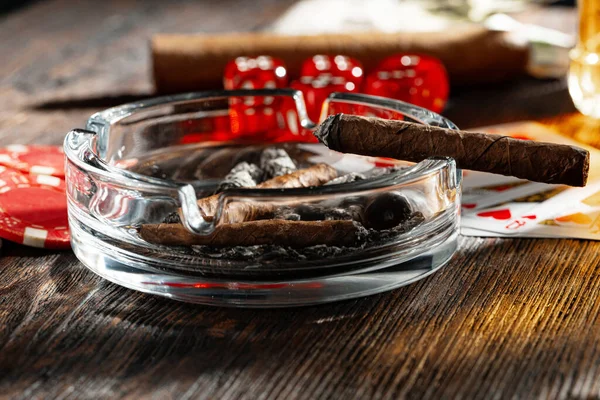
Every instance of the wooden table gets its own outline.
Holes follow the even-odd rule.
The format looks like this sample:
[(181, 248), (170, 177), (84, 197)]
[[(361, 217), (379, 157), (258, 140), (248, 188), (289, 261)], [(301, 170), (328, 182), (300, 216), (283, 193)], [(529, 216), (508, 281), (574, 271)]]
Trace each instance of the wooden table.
[[(538, 397), (583, 398), (600, 397), (600, 243), (590, 241), (462, 238), (457, 254), (445, 269), (411, 286), (367, 298), (314, 307), (278, 310), (248, 310), (222, 309), (184, 304), (131, 291), (110, 283), (87, 271), (71, 252), (44, 251), (4, 242), (0, 264), (0, 397), (29, 399), (129, 397), (178, 398), (413, 398), (417, 399)], [(0, 19), (0, 143), (60, 143), (67, 129), (81, 126), (93, 111), (151, 94), (146, 39), (154, 32), (252, 30), (259, 29), (292, 2), (270, 0), (205, 2), (123, 1), (76, 2), (58, 0), (41, 2)], [(564, 81), (526, 81), (509, 85), (456, 91), (446, 114), (463, 127), (547, 116), (568, 133), (592, 142), (600, 139), (600, 129), (573, 112)]]

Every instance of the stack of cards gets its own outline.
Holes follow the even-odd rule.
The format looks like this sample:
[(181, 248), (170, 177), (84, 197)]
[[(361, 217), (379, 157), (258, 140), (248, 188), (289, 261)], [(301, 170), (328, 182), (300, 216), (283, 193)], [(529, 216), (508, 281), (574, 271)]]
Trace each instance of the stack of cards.
[(523, 122), (476, 129), (472, 131), (500, 134), (524, 140), (534, 140), (574, 145), (588, 149), (590, 153), (590, 172), (588, 184), (585, 188), (574, 188), (558, 185), (540, 184), (509, 177), (464, 170), (461, 233), (467, 236), (494, 237), (535, 237), (600, 239), (600, 151), (581, 144), (559, 134), (536, 122)]

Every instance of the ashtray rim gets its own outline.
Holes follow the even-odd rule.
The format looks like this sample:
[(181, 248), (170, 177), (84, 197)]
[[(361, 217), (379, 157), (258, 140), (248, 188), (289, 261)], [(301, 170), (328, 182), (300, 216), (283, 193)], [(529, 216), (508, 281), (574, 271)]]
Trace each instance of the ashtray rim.
[[(113, 166), (104, 161), (102, 156), (88, 146), (89, 153), (83, 157), (84, 152), (74, 150), (81, 146), (73, 146), (73, 135), (96, 135), (102, 132), (92, 130), (98, 123), (111, 125), (136, 112), (152, 107), (189, 101), (236, 96), (289, 96), (294, 99), (299, 118), (304, 128), (313, 129), (317, 126), (308, 116), (304, 99), (301, 91), (293, 89), (250, 89), (248, 90), (229, 90), (194, 92), (156, 97), (141, 101), (124, 104), (95, 113), (87, 120), (86, 130), (74, 129), (68, 133), (64, 142), (64, 150), (67, 158), (79, 166), (102, 175), (108, 174), (118, 178), (129, 184), (148, 184), (163, 188), (180, 190), (188, 185), (176, 180), (152, 177)], [(405, 184), (421, 179), (425, 176), (454, 163), (452, 159), (441, 157), (437, 158), (429, 158), (408, 168), (391, 173), (379, 179), (354, 185), (319, 187), (318, 194), (335, 194), (346, 193), (348, 189), (361, 191), (386, 187), (390, 185)], [(338, 100), (378, 106), (401, 112), (424, 124), (436, 123), (450, 129), (458, 129), (451, 121), (440, 115), (429, 110), (398, 100), (356, 93), (334, 92), (327, 98), (327, 102)], [(239, 196), (260, 197), (266, 195), (272, 196), (277, 191), (277, 197), (314, 195), (315, 191), (309, 188), (263, 189), (245, 188), (224, 190), (223, 196)], [(456, 173), (459, 183), (461, 173)], [(94, 158), (90, 164), (90, 156)]]

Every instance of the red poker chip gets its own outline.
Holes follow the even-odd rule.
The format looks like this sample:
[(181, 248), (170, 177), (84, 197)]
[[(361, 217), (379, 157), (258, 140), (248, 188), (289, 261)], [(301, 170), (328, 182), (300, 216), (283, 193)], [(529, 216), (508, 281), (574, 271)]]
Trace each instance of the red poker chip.
[(0, 237), (9, 240), (26, 245), (50, 249), (64, 249), (70, 247), (70, 236), (68, 228), (67, 204), (64, 180), (58, 177), (42, 175), (27, 175), (19, 171), (0, 165)]
[(0, 149), (0, 165), (7, 166), (34, 175), (49, 175), (64, 178), (64, 153), (61, 147), (57, 146), (25, 145), (14, 144)]

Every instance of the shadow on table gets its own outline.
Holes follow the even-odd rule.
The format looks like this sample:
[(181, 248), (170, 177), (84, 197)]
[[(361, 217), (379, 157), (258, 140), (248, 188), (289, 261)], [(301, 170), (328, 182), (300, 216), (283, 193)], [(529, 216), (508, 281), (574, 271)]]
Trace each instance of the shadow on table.
[[(530, 78), (525, 78), (513, 82), (472, 87), (452, 88), (450, 99), (442, 114), (462, 128), (468, 128), (499, 123), (542, 118), (575, 111), (574, 107), (569, 95), (566, 79), (552, 79), (542, 80)], [(46, 99), (30, 105), (31, 109), (39, 111), (47, 111), (81, 109), (102, 109), (121, 105), (127, 103), (141, 101), (161, 94), (145, 93), (122, 93), (109, 95), (101, 95), (79, 98), (71, 98)]]
[(515, 82), (491, 85), (453, 89), (449, 102), (442, 114), (451, 120), (462, 129), (467, 129), (501, 123), (545, 118), (576, 111), (569, 94), (566, 79), (541, 80), (530, 78), (526, 78)]
[(30, 105), (30, 108), (37, 111), (43, 111), (66, 110), (79, 109), (98, 108), (100, 109), (113, 107), (128, 103), (141, 101), (154, 96), (150, 93), (146, 94), (137, 94), (121, 93), (123, 94), (91, 96), (84, 98), (75, 98), (71, 99), (67, 98), (55, 99), (51, 99), (36, 103)]
[(40, 248), (27, 246), (17, 243), (6, 240), (2, 240), (2, 248), (1, 252), (2, 256), (21, 257), (32, 257), (37, 258), (46, 257), (58, 253), (63, 254), (72, 252), (70, 249), (61, 250), (49, 249)]

